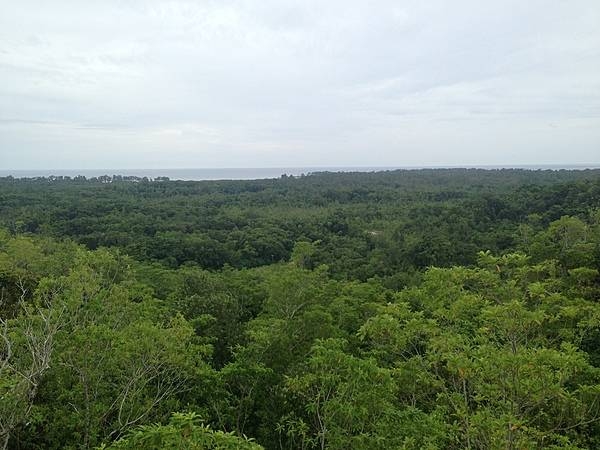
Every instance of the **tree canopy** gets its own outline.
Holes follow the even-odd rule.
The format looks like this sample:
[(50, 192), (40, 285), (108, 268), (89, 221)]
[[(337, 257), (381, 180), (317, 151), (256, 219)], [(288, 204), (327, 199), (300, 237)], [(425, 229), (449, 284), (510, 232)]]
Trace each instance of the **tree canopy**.
[(133, 181), (110, 177), (100, 180), (64, 179), (0, 180), (0, 205), (3, 227), (0, 231), (0, 449), (160, 449), (165, 448), (240, 449), (583, 449), (600, 447), (600, 421), (600, 178), (597, 171), (555, 172), (443, 170), (368, 174), (323, 174), (275, 180), (216, 182)]

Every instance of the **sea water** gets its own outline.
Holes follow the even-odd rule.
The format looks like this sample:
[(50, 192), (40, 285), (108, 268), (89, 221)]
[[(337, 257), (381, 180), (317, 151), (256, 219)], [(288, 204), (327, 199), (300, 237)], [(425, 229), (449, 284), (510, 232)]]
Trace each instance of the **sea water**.
[(277, 178), (283, 175), (299, 176), (317, 172), (372, 172), (403, 169), (464, 168), (499, 169), (508, 168), (538, 170), (559, 170), (563, 169), (576, 170), (592, 169), (600, 167), (600, 164), (583, 165), (552, 165), (490, 166), (429, 166), (351, 167), (323, 167), (235, 168), (183, 168), (161, 169), (57, 169), (35, 170), (6, 170), (0, 169), (0, 177), (11, 176), (18, 178), (47, 177), (52, 175), (73, 177), (80, 175), (90, 178), (105, 175), (115, 175), (145, 177), (151, 178), (164, 177), (174, 180), (243, 180)]

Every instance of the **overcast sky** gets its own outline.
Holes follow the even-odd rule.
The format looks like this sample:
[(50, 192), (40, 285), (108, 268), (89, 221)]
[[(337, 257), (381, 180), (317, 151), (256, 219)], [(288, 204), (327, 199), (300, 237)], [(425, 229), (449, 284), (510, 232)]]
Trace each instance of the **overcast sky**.
[(570, 164), (600, 162), (600, 0), (455, 1), (270, 1), (122, 1), (0, 0), (0, 169), (351, 166)]

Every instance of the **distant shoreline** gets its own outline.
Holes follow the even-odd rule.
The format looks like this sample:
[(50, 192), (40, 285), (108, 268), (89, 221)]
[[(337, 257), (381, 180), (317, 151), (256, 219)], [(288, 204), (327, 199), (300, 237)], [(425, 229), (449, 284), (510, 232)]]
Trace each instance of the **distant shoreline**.
[(479, 165), (447, 166), (385, 166), (309, 167), (250, 168), (204, 168), (138, 169), (30, 169), (0, 170), (0, 177), (29, 178), (49, 177), (54, 176), (70, 177), (83, 176), (87, 178), (116, 175), (125, 176), (155, 178), (168, 178), (172, 180), (191, 181), (230, 180), (250, 180), (279, 178), (283, 175), (294, 176), (300, 176), (318, 172), (334, 172), (339, 173), (362, 172), (379, 172), (399, 170), (471, 169), (494, 170), (508, 169), (525, 170), (583, 170), (600, 169), (600, 164), (542, 164), (538, 165)]

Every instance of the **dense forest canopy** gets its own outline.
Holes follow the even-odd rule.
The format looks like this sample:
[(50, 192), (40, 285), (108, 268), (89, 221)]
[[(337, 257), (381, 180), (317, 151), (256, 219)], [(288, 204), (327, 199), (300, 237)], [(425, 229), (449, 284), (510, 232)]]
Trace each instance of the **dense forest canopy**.
[(360, 173), (323, 173), (267, 180), (195, 182), (104, 177), (88, 180), (80, 178), (0, 179), (0, 447), (19, 449), (100, 448), (403, 449), (583, 449), (600, 447), (600, 170), (556, 171), (451, 169)]
[(29, 180), (0, 179), (0, 221), (11, 232), (41, 233), (59, 238), (70, 237), (89, 248), (116, 247), (138, 260), (156, 261), (174, 268), (186, 263), (194, 263), (205, 269), (219, 269), (226, 265), (238, 268), (255, 267), (288, 260), (296, 241), (315, 242), (312, 265), (327, 264), (336, 278), (366, 280), (375, 276), (392, 277), (434, 265), (473, 264), (477, 250), (486, 249), (499, 253), (523, 244), (524, 232), (536, 233), (564, 215), (584, 217), (600, 200), (600, 170), (558, 171), (447, 169), (443, 170), (406, 170), (371, 173), (319, 173), (310, 176), (248, 181), (194, 182), (138, 179), (131, 182), (115, 175), (86, 180), (82, 177), (66, 180), (53, 178)]

